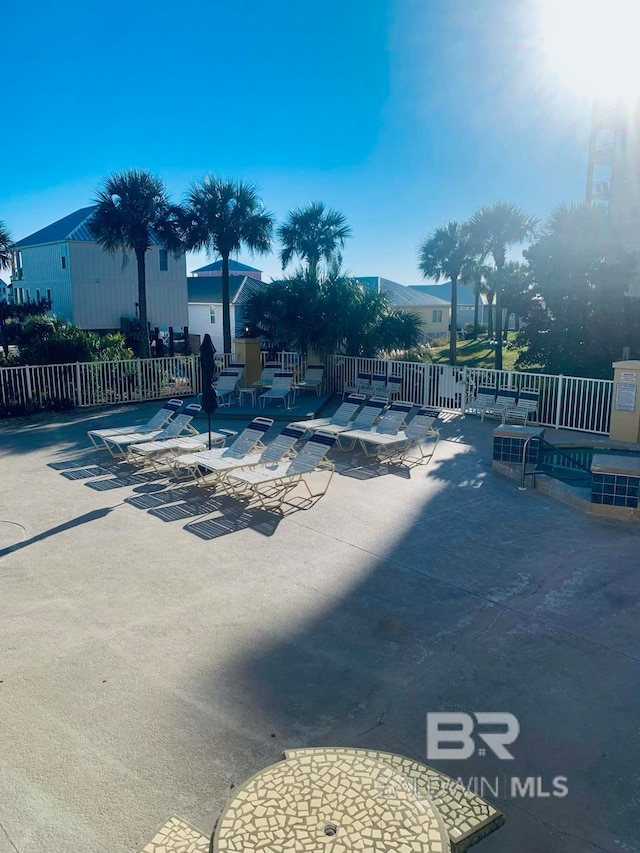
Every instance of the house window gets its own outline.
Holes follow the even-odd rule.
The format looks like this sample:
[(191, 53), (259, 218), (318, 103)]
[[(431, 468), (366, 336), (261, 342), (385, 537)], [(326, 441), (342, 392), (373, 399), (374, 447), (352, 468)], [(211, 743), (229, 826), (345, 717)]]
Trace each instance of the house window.
[(52, 298), (52, 293), (51, 289), (47, 289), (47, 299), (49, 303), (49, 309), (50, 311), (53, 307)]
[(36, 289), (36, 302), (39, 302), (41, 298), (40, 289)]
[(159, 271), (168, 271), (168, 251), (165, 249), (159, 249)]
[(61, 251), (61, 267), (64, 271), (67, 267), (67, 257), (66, 255), (67, 249), (66, 245), (61, 245), (60, 249)]
[(216, 311), (215, 307), (211, 306), (210, 307), (209, 311), (210, 321), (210, 325), (214, 325), (216, 321)]
[(432, 321), (434, 324), (438, 324), (442, 323), (442, 309), (434, 309), (432, 312)]
[(28, 287), (25, 292), (26, 294), (26, 301), (29, 302), (31, 301), (31, 297), (30, 290)]

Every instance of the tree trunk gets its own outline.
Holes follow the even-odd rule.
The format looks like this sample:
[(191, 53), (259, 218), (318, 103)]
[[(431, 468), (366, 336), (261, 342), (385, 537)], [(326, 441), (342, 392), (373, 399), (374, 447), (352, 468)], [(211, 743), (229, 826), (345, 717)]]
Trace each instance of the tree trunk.
[(223, 314), (223, 345), (224, 353), (232, 353), (232, 348), (230, 314), (229, 272), (229, 252), (222, 252), (222, 292)]
[(473, 339), (477, 341), (478, 333), (478, 321), (479, 313), (480, 291), (478, 286), (476, 286), (474, 296), (474, 314)]
[(494, 293), (488, 299), (488, 339), (491, 340), (493, 336), (493, 305)]
[(451, 309), (450, 332), (450, 347), (449, 362), (452, 366), (456, 364), (457, 330), (457, 276), (452, 276), (451, 285)]
[(139, 345), (139, 358), (150, 358), (150, 350), (148, 328), (146, 286), (146, 271), (145, 260), (146, 250), (137, 249), (135, 250), (137, 265), (138, 289), (138, 299), (140, 330)]
[(495, 353), (495, 370), (502, 370), (503, 366), (502, 349), (503, 349), (502, 340), (502, 267), (497, 267), (497, 284), (495, 298), (495, 302), (496, 310), (495, 315), (496, 321), (495, 323), (497, 335), (497, 339)]

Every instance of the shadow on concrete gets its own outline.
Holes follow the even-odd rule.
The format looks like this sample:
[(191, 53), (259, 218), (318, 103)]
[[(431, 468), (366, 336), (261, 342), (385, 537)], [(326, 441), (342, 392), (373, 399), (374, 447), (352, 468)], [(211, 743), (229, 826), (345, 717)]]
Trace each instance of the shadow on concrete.
[[(622, 527), (612, 530), (532, 492), (519, 494), (514, 484), (490, 473), (490, 449), (486, 441), (461, 453), (436, 457), (428, 467), (412, 469), (409, 478), (428, 478), (434, 487), (403, 525), (405, 483), (395, 478), (389, 497), (390, 517), (378, 505), (356, 513), (335, 531), (326, 526), (314, 532), (337, 555), (336, 542), (350, 542), (352, 555), (335, 561), (307, 559), (274, 599), (282, 615), (270, 643), (262, 633), (260, 645), (239, 653), (223, 671), (207, 672), (189, 690), (192, 701), (210, 701), (213, 696), (233, 697), (228, 744), (243, 780), (293, 747), (333, 745), (389, 750), (425, 761), (425, 714), (430, 711), (507, 711), (516, 715), (521, 727), (512, 762), (503, 762), (486, 749), (463, 761), (432, 761), (435, 767), (476, 787), (485, 779), (496, 789), (477, 790), (498, 803), (508, 816), (507, 825), (482, 843), (482, 851), (543, 850), (547, 852), (636, 850), (640, 779), (637, 774), (640, 646), (636, 625), (640, 610), (637, 540)], [(197, 522), (184, 528), (204, 538), (214, 538), (236, 530), (223, 518)], [(512, 797), (512, 777), (536, 780), (541, 796)], [(568, 778), (570, 797), (560, 799), (548, 794), (557, 775)], [(616, 586), (634, 589), (632, 601), (617, 605)], [(218, 755), (205, 749), (201, 760), (214, 766)], [(373, 534), (387, 524), (384, 544)], [(312, 595), (322, 609), (308, 605)], [(348, 572), (355, 582), (343, 583)]]
[(97, 520), (103, 518), (112, 512), (120, 504), (115, 506), (97, 509), (63, 523), (34, 536), (0, 550), (0, 557), (19, 551), (33, 544), (50, 538), (71, 529)]
[(234, 512), (230, 512), (216, 517), (195, 522), (185, 525), (184, 530), (204, 540), (209, 541), (246, 529), (251, 529), (262, 535), (269, 537), (275, 533), (283, 517), (283, 513), (276, 511), (267, 511), (263, 509), (244, 508)]

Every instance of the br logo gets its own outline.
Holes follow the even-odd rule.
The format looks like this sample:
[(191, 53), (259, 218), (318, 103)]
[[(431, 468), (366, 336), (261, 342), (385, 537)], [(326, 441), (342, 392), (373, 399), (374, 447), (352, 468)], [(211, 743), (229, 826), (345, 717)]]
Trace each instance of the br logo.
[[(476, 752), (476, 738), (483, 742), (499, 759), (514, 760), (513, 756), (506, 747), (517, 739), (520, 731), (519, 722), (513, 714), (501, 712), (476, 712), (469, 714), (462, 712), (436, 712), (427, 714), (426, 721), (427, 743), (427, 759), (467, 759)], [(486, 755), (486, 747), (478, 746), (477, 755)]]

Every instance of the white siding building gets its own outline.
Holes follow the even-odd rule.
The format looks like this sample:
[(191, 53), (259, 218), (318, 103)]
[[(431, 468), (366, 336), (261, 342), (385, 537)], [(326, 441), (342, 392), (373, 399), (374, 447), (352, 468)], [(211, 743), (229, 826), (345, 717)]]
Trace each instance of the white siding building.
[[(121, 329), (121, 319), (135, 320), (137, 316), (138, 287), (136, 261), (132, 252), (125, 262), (121, 253), (110, 255), (97, 244), (87, 226), (87, 221), (95, 208), (87, 206), (16, 243), (16, 268), (13, 275), (14, 300), (18, 302), (47, 298), (51, 300), (53, 313), (63, 316), (84, 329), (105, 331)], [(175, 258), (156, 240), (146, 255), (146, 283), (148, 320), (152, 328), (185, 327), (188, 321), (186, 271), (186, 257)]]
[[(188, 276), (188, 298), (189, 332), (200, 336), (201, 341), (205, 334), (209, 334), (218, 353), (224, 351), (222, 323), (222, 280), (220, 276)], [(230, 321), (232, 337), (236, 337), (242, 334), (244, 328), (243, 305), (247, 297), (263, 284), (259, 280), (242, 274), (238, 275), (231, 274), (229, 283), (230, 295)]]

